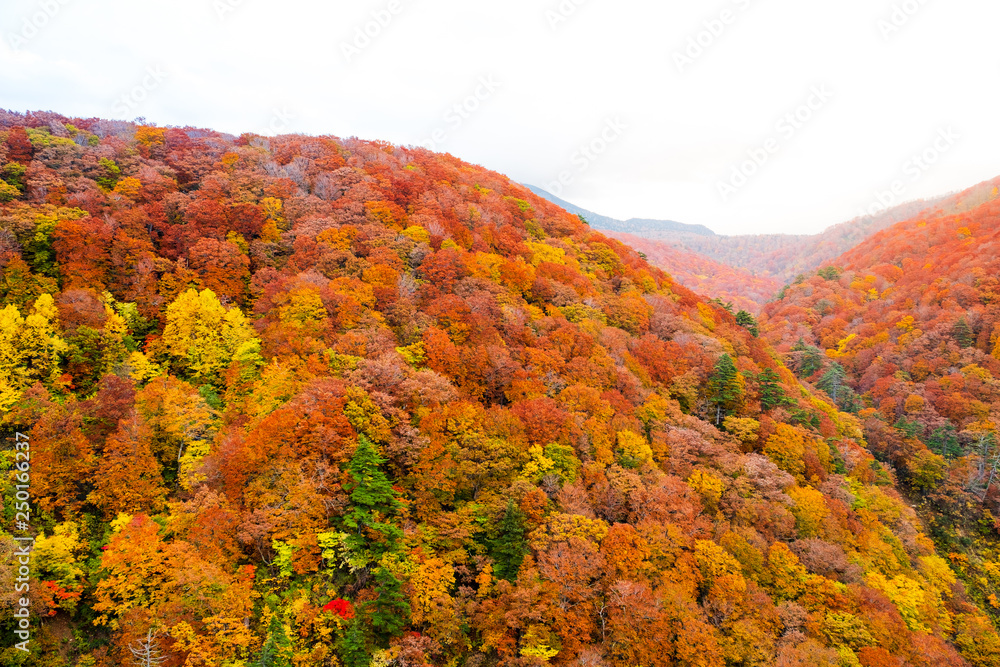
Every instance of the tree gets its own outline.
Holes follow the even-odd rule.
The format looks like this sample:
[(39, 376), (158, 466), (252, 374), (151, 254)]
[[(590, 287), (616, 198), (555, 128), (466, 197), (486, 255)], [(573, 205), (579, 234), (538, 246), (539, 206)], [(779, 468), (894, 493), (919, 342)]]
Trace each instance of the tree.
[(827, 266), (820, 269), (817, 274), (825, 280), (830, 281), (838, 279), (841, 275), (841, 271), (837, 267), (831, 266)]
[(960, 348), (967, 348), (975, 345), (975, 335), (966, 318), (963, 316), (958, 319), (952, 330), (951, 334)]
[(816, 347), (805, 344), (804, 340), (801, 337), (796, 344), (791, 349), (793, 353), (797, 353), (795, 357), (796, 361), (795, 366), (800, 377), (809, 377), (822, 368), (823, 364), (822, 356), (820, 350)]
[(740, 310), (736, 316), (736, 320), (737, 324), (745, 328), (755, 337), (759, 337), (759, 331), (756, 319), (748, 312), (744, 310)]
[(494, 562), (494, 576), (498, 579), (506, 580), (511, 582), (515, 581), (525, 556), (528, 552), (526, 540), (524, 534), (524, 514), (513, 500), (509, 500), (503, 517), (498, 527), (498, 535), (490, 544), (491, 552)]
[(159, 645), (158, 639), (159, 631), (151, 628), (147, 631), (145, 639), (141, 640), (135, 645), (130, 645), (129, 648), (133, 656), (134, 664), (140, 667), (157, 667), (166, 661), (167, 657), (163, 655)]
[(962, 448), (960, 444), (956, 429), (952, 424), (948, 423), (935, 429), (932, 434), (928, 437), (926, 444), (931, 451), (944, 457), (950, 461), (962, 455)]
[(161, 343), (163, 350), (177, 369), (200, 384), (205, 383), (222, 386), (222, 372), (244, 346), (259, 344), (254, 335), (254, 331), (239, 308), (226, 309), (211, 290), (198, 291), (189, 289), (178, 297), (166, 310), (166, 322)]
[(398, 578), (388, 569), (383, 566), (375, 570), (375, 585), (376, 599), (365, 603), (363, 608), (373, 629), (378, 637), (387, 640), (400, 634), (409, 621), (411, 610), (407, 597), (402, 593), (402, 585)]
[(13, 128), (8, 132), (5, 143), (7, 159), (25, 165), (31, 162), (34, 154), (34, 148), (24, 127), (18, 126)]
[(342, 520), (344, 525), (351, 531), (346, 542), (348, 547), (358, 554), (366, 554), (370, 561), (378, 561), (383, 554), (393, 551), (397, 548), (402, 537), (402, 530), (391, 522), (401, 507), (391, 484), (381, 469), (384, 460), (379, 456), (370, 440), (365, 435), (359, 435), (357, 447), (349, 465), (348, 472), (353, 481), (344, 487), (350, 494), (350, 505)]
[(835, 403), (839, 405), (838, 397), (841, 393), (841, 389), (846, 379), (847, 375), (845, 370), (841, 364), (834, 362), (816, 384), (818, 388), (826, 392)]
[(139, 512), (153, 513), (159, 510), (166, 497), (160, 466), (151, 449), (151, 431), (143, 419), (134, 413), (122, 421), (118, 431), (109, 437), (104, 448), (103, 456), (99, 459), (94, 477), (94, 490), (87, 499), (103, 511), (105, 517), (110, 518), (121, 512), (132, 514)]
[(273, 614), (269, 625), (267, 639), (262, 648), (256, 667), (292, 667), (292, 646), (284, 626), (278, 614)]
[(716, 412), (715, 420), (716, 426), (720, 425), (726, 415), (738, 409), (743, 400), (743, 385), (742, 378), (729, 354), (723, 354), (716, 363), (713, 374), (709, 377), (708, 388), (709, 403), (715, 406)]
[(780, 383), (780, 377), (772, 368), (766, 368), (756, 378), (759, 388), (761, 406), (764, 411), (769, 410), (784, 404), (788, 401), (784, 389)]
[(37, 298), (31, 312), (27, 317), (22, 317), (15, 305), (8, 305), (0, 311), (0, 410), (9, 409), (17, 400), (23, 391), (37, 380), (49, 385), (58, 377), (59, 354), (67, 350), (67, 343), (55, 333), (58, 322), (58, 311), (51, 295), (43, 294)]
[(209, 238), (200, 238), (189, 251), (189, 268), (196, 274), (206, 288), (229, 299), (233, 303), (241, 304), (250, 278), (248, 257), (231, 241), (219, 241)]
[(360, 618), (356, 618), (339, 643), (339, 651), (341, 660), (346, 667), (367, 667), (370, 663), (370, 655), (367, 649), (361, 622)]
[(801, 431), (792, 426), (785, 424), (778, 424), (774, 434), (767, 439), (764, 448), (765, 454), (780, 468), (794, 475), (801, 474), (804, 470), (803, 456), (805, 452), (805, 439)]

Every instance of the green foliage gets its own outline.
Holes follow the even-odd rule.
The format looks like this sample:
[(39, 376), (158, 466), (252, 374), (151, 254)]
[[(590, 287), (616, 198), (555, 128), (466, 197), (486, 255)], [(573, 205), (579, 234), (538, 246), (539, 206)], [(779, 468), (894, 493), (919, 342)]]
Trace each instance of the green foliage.
[(924, 428), (922, 424), (915, 420), (911, 421), (905, 417), (900, 417), (894, 425), (895, 428), (903, 433), (907, 438), (918, 438), (923, 432)]
[(800, 377), (809, 377), (823, 368), (823, 357), (821, 352), (818, 348), (806, 344), (801, 337), (796, 344), (791, 348), (792, 352), (797, 353), (796, 374)]
[(817, 273), (817, 275), (828, 281), (836, 280), (841, 276), (841, 271), (839, 268), (832, 266), (827, 266), (820, 269)]
[(24, 194), (26, 190), (26, 184), (25, 175), (27, 170), (26, 166), (17, 162), (9, 162), (0, 169), (0, 177), (8, 185), (16, 190), (16, 196)]
[(756, 319), (748, 312), (744, 310), (740, 310), (736, 315), (737, 324), (748, 330), (755, 338), (759, 336), (759, 328)]
[(842, 394), (842, 389), (847, 376), (846, 372), (842, 365), (834, 361), (828, 369), (816, 383), (817, 388), (821, 389), (828, 394), (835, 404), (839, 405), (839, 399)]
[(267, 639), (261, 649), (260, 656), (254, 667), (292, 667), (292, 645), (284, 626), (277, 614), (271, 617)]
[(717, 297), (710, 300), (708, 302), (718, 306), (723, 309), (732, 314), (734, 310), (734, 306), (732, 302), (724, 302), (719, 298)]
[(345, 667), (368, 667), (371, 662), (367, 648), (360, 618), (356, 618), (339, 643), (339, 653), (341, 660)]
[(716, 408), (716, 426), (720, 425), (724, 417), (737, 409), (743, 398), (743, 386), (738, 372), (732, 358), (727, 354), (723, 354), (717, 362), (708, 383), (708, 402)]
[(975, 335), (966, 318), (963, 316), (958, 319), (952, 330), (951, 334), (960, 348), (968, 348), (973, 346), (975, 342)]
[(350, 504), (341, 521), (350, 534), (346, 541), (348, 548), (357, 553), (369, 555), (369, 561), (378, 561), (383, 554), (396, 550), (402, 537), (402, 530), (391, 522), (401, 507), (395, 491), (381, 468), (385, 461), (377, 453), (371, 441), (365, 435), (359, 435), (357, 447), (348, 467), (348, 472), (352, 480), (344, 489), (349, 492)]
[(524, 532), (524, 514), (513, 501), (509, 501), (503, 517), (499, 524), (497, 537), (489, 543), (490, 554), (494, 561), (494, 574), (496, 578), (513, 582), (516, 578), (528, 550)]
[(929, 449), (935, 453), (944, 457), (949, 460), (954, 460), (962, 455), (963, 451), (958, 438), (956, 428), (950, 423), (935, 429), (932, 434), (928, 437), (926, 443)]
[(95, 179), (98, 185), (105, 190), (111, 190), (116, 186), (121, 177), (121, 169), (114, 161), (107, 158), (100, 158), (99, 163), (101, 170), (101, 174)]
[(376, 599), (362, 606), (377, 638), (384, 640), (400, 635), (404, 627), (408, 624), (411, 611), (410, 605), (402, 590), (402, 585), (398, 578), (388, 568), (380, 567), (374, 572)]
[(224, 408), (224, 404), (218, 393), (212, 385), (208, 384), (204, 384), (199, 387), (199, 393), (210, 407), (215, 410), (221, 410)]
[(781, 405), (787, 404), (790, 400), (786, 395), (784, 389), (780, 383), (780, 377), (772, 368), (767, 368), (755, 377), (759, 387), (761, 407), (765, 411), (770, 410)]
[(21, 193), (17, 188), (0, 179), (0, 203), (7, 203), (19, 197)]

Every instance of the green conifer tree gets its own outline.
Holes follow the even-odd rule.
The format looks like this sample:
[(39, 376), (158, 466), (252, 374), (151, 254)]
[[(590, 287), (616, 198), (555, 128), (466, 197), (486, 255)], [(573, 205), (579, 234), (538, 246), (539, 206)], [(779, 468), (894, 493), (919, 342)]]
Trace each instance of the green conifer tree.
[(975, 336), (973, 331), (968, 323), (967, 319), (963, 316), (957, 321), (952, 330), (952, 335), (958, 345), (963, 349), (973, 346), (975, 341)]
[(773, 369), (767, 368), (757, 376), (757, 380), (759, 387), (761, 407), (766, 411), (782, 405), (788, 401), (783, 388), (780, 383), (780, 377)]
[(402, 530), (390, 521), (399, 513), (400, 505), (391, 484), (381, 469), (384, 460), (380, 457), (369, 439), (360, 434), (357, 447), (348, 468), (352, 482), (345, 486), (350, 495), (350, 505), (342, 521), (349, 535), (346, 541), (348, 548), (357, 553), (367, 553), (370, 562), (379, 560), (382, 555), (396, 549), (402, 537)]
[(360, 619), (356, 617), (344, 636), (339, 643), (339, 650), (341, 661), (345, 667), (368, 667), (370, 664), (370, 656), (367, 649), (363, 630)]
[(731, 357), (727, 354), (723, 354), (719, 359), (709, 380), (708, 387), (709, 403), (715, 406), (716, 412), (716, 426), (720, 425), (725, 416), (729, 413), (737, 409), (743, 398), (742, 386), (739, 380), (739, 374)]
[(284, 625), (277, 614), (272, 617), (268, 632), (268, 637), (262, 648), (257, 667), (292, 667), (292, 646), (285, 630)]
[(490, 543), (491, 552), (494, 562), (494, 576), (498, 579), (502, 579), (512, 582), (516, 579), (527, 550), (527, 543), (524, 536), (524, 516), (520, 509), (513, 501), (509, 501), (503, 518), (498, 527), (498, 537)]
[(401, 583), (391, 571), (385, 568), (378, 568), (375, 572), (375, 587), (377, 595), (376, 599), (365, 604), (364, 609), (368, 613), (371, 626), (378, 637), (386, 640), (392, 637), (399, 636), (409, 621), (411, 610), (407, 597), (403, 594)]
[(745, 328), (755, 337), (759, 337), (759, 328), (756, 319), (748, 312), (744, 310), (741, 310), (737, 313), (736, 318), (737, 324)]

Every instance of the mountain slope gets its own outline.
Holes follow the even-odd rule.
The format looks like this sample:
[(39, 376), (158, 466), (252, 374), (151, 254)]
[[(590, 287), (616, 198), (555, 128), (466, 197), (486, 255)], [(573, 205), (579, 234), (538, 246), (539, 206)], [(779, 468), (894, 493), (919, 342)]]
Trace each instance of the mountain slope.
[(1000, 416), (1000, 299), (1000, 202), (996, 180), (947, 198), (936, 208), (883, 231), (844, 254), (818, 274), (788, 287), (780, 301), (767, 305), (760, 319), (764, 335), (792, 360), (803, 376), (809, 376), (847, 407), (852, 405), (864, 422), (867, 441), (880, 460), (892, 464), (908, 492), (918, 502), (940, 548), (949, 553), (976, 598), (996, 615), (1000, 581), (990, 576), (1000, 562), (1000, 531), (994, 517), (1000, 516), (1000, 491), (996, 486), (998, 444), (995, 430)]
[[(32, 521), (0, 536), (3, 553), (14, 554), (15, 537), (34, 536), (29, 623), (38, 630), (25, 658), (9, 632), (0, 635), (2, 663), (126, 665), (143, 643), (170, 665), (606, 665), (989, 665), (1000, 659), (1000, 637), (982, 610), (973, 605), (894, 488), (892, 475), (867, 453), (860, 424), (793, 376), (764, 341), (622, 245), (499, 174), (424, 150), (338, 137), (233, 137), (206, 130), (0, 113), (0, 299), (0, 408), (6, 433), (5, 468), (15, 463), (14, 439), (30, 450), (30, 475), (12, 471), (3, 477), (4, 499), (28, 483)], [(1, 569), (0, 623), (10, 628), (19, 611), (11, 568)]]

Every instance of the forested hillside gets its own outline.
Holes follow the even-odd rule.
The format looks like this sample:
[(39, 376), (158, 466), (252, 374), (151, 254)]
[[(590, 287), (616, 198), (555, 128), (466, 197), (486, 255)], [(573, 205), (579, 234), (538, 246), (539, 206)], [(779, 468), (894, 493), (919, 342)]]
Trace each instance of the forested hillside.
[(900, 486), (919, 508), (935, 542), (979, 602), (995, 619), (1000, 617), (1000, 511), (998, 423), (1000, 416), (1000, 203), (997, 186), (990, 184), (966, 191), (918, 217), (881, 232), (812, 276), (787, 287), (781, 300), (766, 307), (761, 319), (762, 333), (785, 355), (793, 369), (862, 421), (870, 451), (893, 470)]
[[(15, 465), (15, 439), (30, 444), (30, 473), (17, 467), (3, 476), (4, 522), (0, 550), (14, 564), (15, 537), (32, 536), (29, 653), (15, 647), (15, 565), (0, 567), (0, 664), (55, 667), (131, 665), (135, 651), (165, 666), (490, 666), (999, 665), (1000, 640), (990, 616), (995, 602), (971, 579), (971, 595), (957, 576), (972, 562), (936, 546), (896, 486), (888, 433), (874, 412), (843, 412), (786, 368), (749, 318), (702, 300), (631, 250), (504, 177), (445, 155), (357, 139), (241, 136), (40, 114), (0, 114), (0, 400), (6, 469)], [(964, 302), (970, 342), (940, 364), (929, 346), (922, 404), (882, 388), (878, 408), (898, 404), (917, 420), (938, 401), (985, 423), (996, 360), (987, 353), (989, 304), (976, 304), (978, 286), (954, 283), (913, 295), (933, 305)], [(924, 239), (984, 244), (989, 228), (970, 213), (968, 222), (928, 220)], [(900, 483), (950, 484), (953, 463), (943, 455)], [(916, 307), (911, 329), (893, 320), (882, 344), (918, 343), (918, 329), (933, 330)], [(17, 484), (29, 485), (30, 527), (15, 523)], [(857, 308), (868, 309), (886, 279), (880, 269), (864, 286)], [(914, 372), (887, 360), (871, 364), (879, 378)], [(995, 530), (987, 514), (975, 514), (963, 536)], [(837, 348), (847, 362), (861, 358), (851, 339)], [(844, 294), (858, 292), (845, 272)]]

